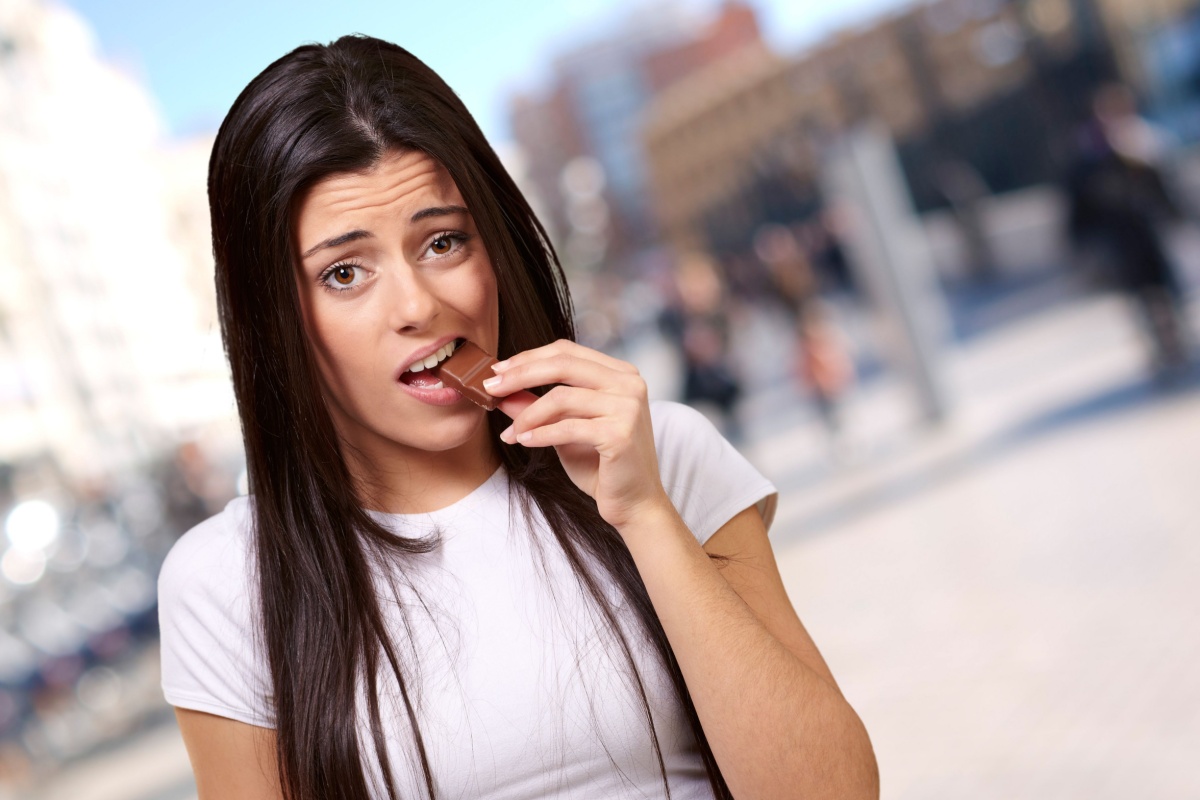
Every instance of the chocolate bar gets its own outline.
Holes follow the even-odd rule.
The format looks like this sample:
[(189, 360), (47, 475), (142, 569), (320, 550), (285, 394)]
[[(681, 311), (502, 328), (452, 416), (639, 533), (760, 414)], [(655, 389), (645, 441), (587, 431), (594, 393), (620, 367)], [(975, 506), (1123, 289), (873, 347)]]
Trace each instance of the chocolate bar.
[(495, 409), (499, 400), (487, 392), (481, 383), (486, 379), (494, 376), (490, 366), (497, 363), (496, 359), (471, 342), (466, 342), (455, 350), (453, 354), (434, 368), (435, 373), (445, 385), (458, 391), (461, 395), (477, 405), (489, 410)]

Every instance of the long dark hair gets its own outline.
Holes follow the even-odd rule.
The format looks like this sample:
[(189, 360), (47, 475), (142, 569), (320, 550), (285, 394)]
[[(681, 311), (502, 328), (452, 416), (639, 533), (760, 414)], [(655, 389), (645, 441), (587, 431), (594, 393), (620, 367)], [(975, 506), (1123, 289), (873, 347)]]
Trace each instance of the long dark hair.
[[(280, 783), (288, 799), (370, 798), (355, 710), (360, 681), (365, 683), (370, 729), (389, 798), (398, 797), (385, 747), (377, 688), (381, 668), (393, 672), (413, 731), (426, 789), (432, 799), (436, 789), (406, 675), (411, 673), (387, 633), (371, 570), (381, 554), (395, 559), (429, 551), (436, 542), (390, 533), (364, 511), (337, 440), (304, 330), (294, 275), (292, 213), (307, 187), (332, 174), (371, 169), (389, 150), (420, 150), (446, 167), (467, 203), (495, 269), (500, 304), (499, 357), (574, 336), (570, 299), (558, 260), (538, 220), (459, 98), (431, 69), (404, 49), (380, 40), (351, 35), (326, 46), (304, 45), (273, 63), (242, 91), (220, 128), (210, 162), (209, 187), (220, 321), (242, 425), (251, 491), (262, 636), (271, 675)], [(523, 512), (539, 508), (630, 666), (664, 781), (667, 776), (644, 687), (598, 571), (618, 585), (671, 679), (699, 746), (716, 797), (729, 797), (666, 637), (630, 555), (618, 533), (598, 515), (594, 502), (570, 482), (553, 451), (499, 446), (498, 432), (508, 423), (495, 411), (487, 422)]]

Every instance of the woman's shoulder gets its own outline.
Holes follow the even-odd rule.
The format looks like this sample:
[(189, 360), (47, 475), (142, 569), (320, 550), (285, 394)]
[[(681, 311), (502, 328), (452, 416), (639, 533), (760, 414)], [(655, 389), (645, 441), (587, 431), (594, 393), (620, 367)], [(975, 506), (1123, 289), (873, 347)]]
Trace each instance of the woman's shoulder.
[(218, 595), (242, 594), (249, 577), (248, 568), (251, 560), (252, 502), (248, 497), (238, 497), (228, 503), (223, 510), (187, 531), (171, 548), (161, 568), (158, 581), (160, 598), (213, 589)]
[(725, 455), (736, 451), (708, 417), (693, 407), (674, 401), (651, 401), (650, 410), (656, 447), (661, 467), (673, 466), (679, 462), (693, 462), (710, 457)]
[(679, 402), (663, 400), (652, 400), (649, 405), (656, 443), (660, 445), (676, 439), (689, 439), (698, 432), (706, 433), (719, 437), (719, 433), (708, 418), (698, 410)]
[(164, 695), (170, 704), (268, 728), (272, 725), (268, 674), (256, 634), (257, 609), (251, 544), (252, 506), (248, 498), (237, 498), (217, 514), (188, 531), (173, 546), (162, 567), (158, 580), (162, 683)]
[(702, 543), (723, 524), (750, 505), (759, 505), (769, 526), (773, 514), (776, 489), (731, 443), (726, 440), (707, 417), (692, 407), (675, 402), (655, 401), (650, 404), (661, 481), (665, 490), (691, 530)]

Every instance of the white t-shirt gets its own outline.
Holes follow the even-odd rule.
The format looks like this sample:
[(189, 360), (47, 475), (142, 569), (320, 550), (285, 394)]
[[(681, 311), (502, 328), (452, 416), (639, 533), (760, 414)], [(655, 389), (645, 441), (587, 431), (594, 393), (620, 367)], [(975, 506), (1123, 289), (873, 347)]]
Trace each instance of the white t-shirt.
[[(447, 508), (420, 515), (376, 515), (387, 527), (408, 534), (440, 531), (441, 541), (433, 552), (412, 558), (396, 589), (379, 592), (417, 710), (440, 798), (638, 798), (662, 796), (662, 782), (641, 703), (630, 683), (626, 661), (592, 608), (536, 506), (532, 530), (510, 498), (508, 477), (502, 467), (475, 491)], [(169, 704), (273, 728), (270, 679), (257, 633), (256, 585), (250, 553), (252, 518), (249, 499), (240, 498), (181, 538), (171, 550), (159, 577), (163, 691)], [(655, 402), (651, 410), (663, 486), (701, 544), (739, 511), (757, 503), (768, 526), (774, 513), (775, 489), (698, 412), (680, 404)], [(672, 791), (676, 800), (713, 797), (695, 744), (669, 680), (631, 621), (624, 625), (648, 695)], [(388, 738), (388, 751), (401, 798), (425, 796), (408, 720), (386, 665), (380, 672), (381, 712)], [(380, 787), (364, 698), (359, 697), (360, 742), (369, 773)], [(397, 599), (409, 612), (407, 628), (396, 610)]]

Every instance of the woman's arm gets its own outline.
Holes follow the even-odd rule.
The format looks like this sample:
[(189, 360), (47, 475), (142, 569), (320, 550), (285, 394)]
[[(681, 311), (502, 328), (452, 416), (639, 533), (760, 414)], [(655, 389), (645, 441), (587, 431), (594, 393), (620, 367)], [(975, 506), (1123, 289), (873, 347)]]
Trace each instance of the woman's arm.
[[(631, 523), (623, 533), (676, 655), (711, 747), (734, 796), (758, 798), (878, 798), (878, 774), (873, 749), (861, 721), (843, 697), (829, 669), (788, 600), (758, 510), (750, 507), (729, 521), (701, 548), (672, 506)], [(725, 555), (729, 560), (715, 563), (707, 553)]]
[[(752, 508), (740, 513), (709, 539), (708, 550), (729, 557), (719, 568), (701, 547), (670, 501), (659, 476), (645, 384), (633, 366), (567, 341), (516, 355), (495, 367), (499, 379), (484, 383), (491, 393), (504, 398), (499, 407), (515, 419), (501, 439), (531, 447), (554, 446), (573, 482), (595, 499), (600, 514), (620, 532), (633, 556), (680, 665), (710, 745), (734, 796), (745, 798), (805, 797), (850, 800), (879, 797), (877, 768), (869, 738), (791, 606), (782, 585), (761, 518)], [(521, 390), (548, 384), (561, 384), (533, 402)]]
[(283, 800), (278, 780), (274, 731), (207, 713), (176, 707), (176, 715), (196, 780), (199, 800)]

